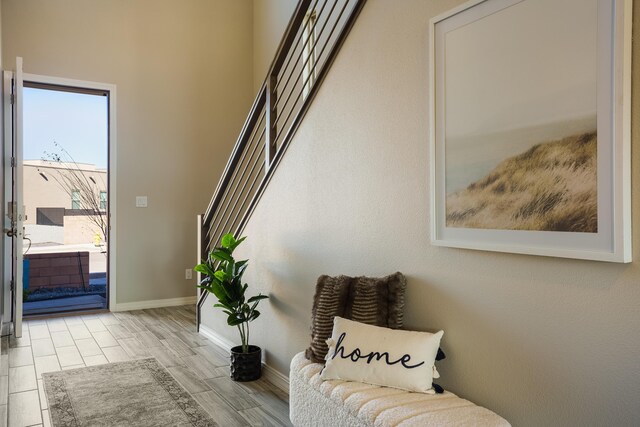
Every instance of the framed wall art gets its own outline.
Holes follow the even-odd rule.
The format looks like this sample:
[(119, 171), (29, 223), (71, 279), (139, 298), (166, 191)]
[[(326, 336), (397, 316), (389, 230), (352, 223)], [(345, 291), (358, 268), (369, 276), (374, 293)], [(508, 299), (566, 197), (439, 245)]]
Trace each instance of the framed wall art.
[(431, 20), (430, 47), (431, 238), (433, 244), (453, 247), (615, 262), (631, 262), (630, 121), (631, 70), (631, 0), (484, 0), (472, 1)]

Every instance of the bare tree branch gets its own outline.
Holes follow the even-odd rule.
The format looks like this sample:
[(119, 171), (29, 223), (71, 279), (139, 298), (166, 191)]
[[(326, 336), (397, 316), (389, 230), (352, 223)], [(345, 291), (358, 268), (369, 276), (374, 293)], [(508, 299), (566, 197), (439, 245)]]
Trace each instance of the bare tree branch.
[[(107, 188), (102, 176), (97, 176), (103, 186), (99, 186), (94, 177), (87, 174), (80, 166), (66, 149), (54, 141), (54, 145), (58, 148), (61, 154), (44, 152), (43, 161), (51, 165), (55, 165), (58, 173), (51, 175), (58, 185), (69, 195), (72, 200), (77, 202), (81, 209), (86, 210), (88, 219), (99, 229), (102, 234), (101, 238), (106, 243), (108, 239), (108, 225), (106, 213), (101, 207), (101, 201), (100, 196), (101, 188)], [(76, 191), (79, 198), (73, 198)]]

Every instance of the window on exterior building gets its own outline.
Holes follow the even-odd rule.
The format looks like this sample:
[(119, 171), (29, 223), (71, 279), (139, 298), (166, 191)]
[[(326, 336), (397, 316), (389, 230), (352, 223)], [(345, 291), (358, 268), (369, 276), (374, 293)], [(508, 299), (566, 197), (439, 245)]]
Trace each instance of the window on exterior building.
[(81, 209), (80, 196), (80, 191), (78, 190), (73, 190), (71, 193), (71, 209)]
[(316, 34), (315, 30), (316, 26), (317, 16), (315, 11), (310, 11), (305, 17), (303, 32), (303, 53), (302, 57), (303, 69), (303, 80), (304, 84), (303, 91), (303, 97), (306, 98), (310, 92), (316, 78)]
[(106, 211), (107, 207), (107, 192), (105, 191), (100, 191), (99, 199), (100, 209), (102, 211)]

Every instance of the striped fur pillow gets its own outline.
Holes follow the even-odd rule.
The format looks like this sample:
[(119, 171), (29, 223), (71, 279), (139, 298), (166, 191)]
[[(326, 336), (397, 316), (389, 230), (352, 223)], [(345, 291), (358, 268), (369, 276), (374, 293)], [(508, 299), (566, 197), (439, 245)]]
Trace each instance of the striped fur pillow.
[(311, 343), (305, 354), (308, 360), (318, 363), (324, 363), (328, 348), (326, 340), (331, 337), (334, 316), (338, 316), (362, 323), (396, 329), (403, 327), (404, 295), (406, 284), (405, 277), (399, 272), (382, 278), (356, 277), (341, 276), (333, 277), (323, 275), (318, 278), (312, 309)]

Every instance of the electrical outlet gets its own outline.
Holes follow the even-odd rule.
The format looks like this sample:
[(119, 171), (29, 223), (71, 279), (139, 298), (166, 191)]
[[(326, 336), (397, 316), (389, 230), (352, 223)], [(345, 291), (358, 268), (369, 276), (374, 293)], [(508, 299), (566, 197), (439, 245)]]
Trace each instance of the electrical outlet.
[(147, 196), (136, 196), (136, 207), (139, 208), (146, 208), (148, 205), (148, 200)]
[(192, 279), (192, 269), (186, 269), (185, 272), (185, 279), (189, 280)]

